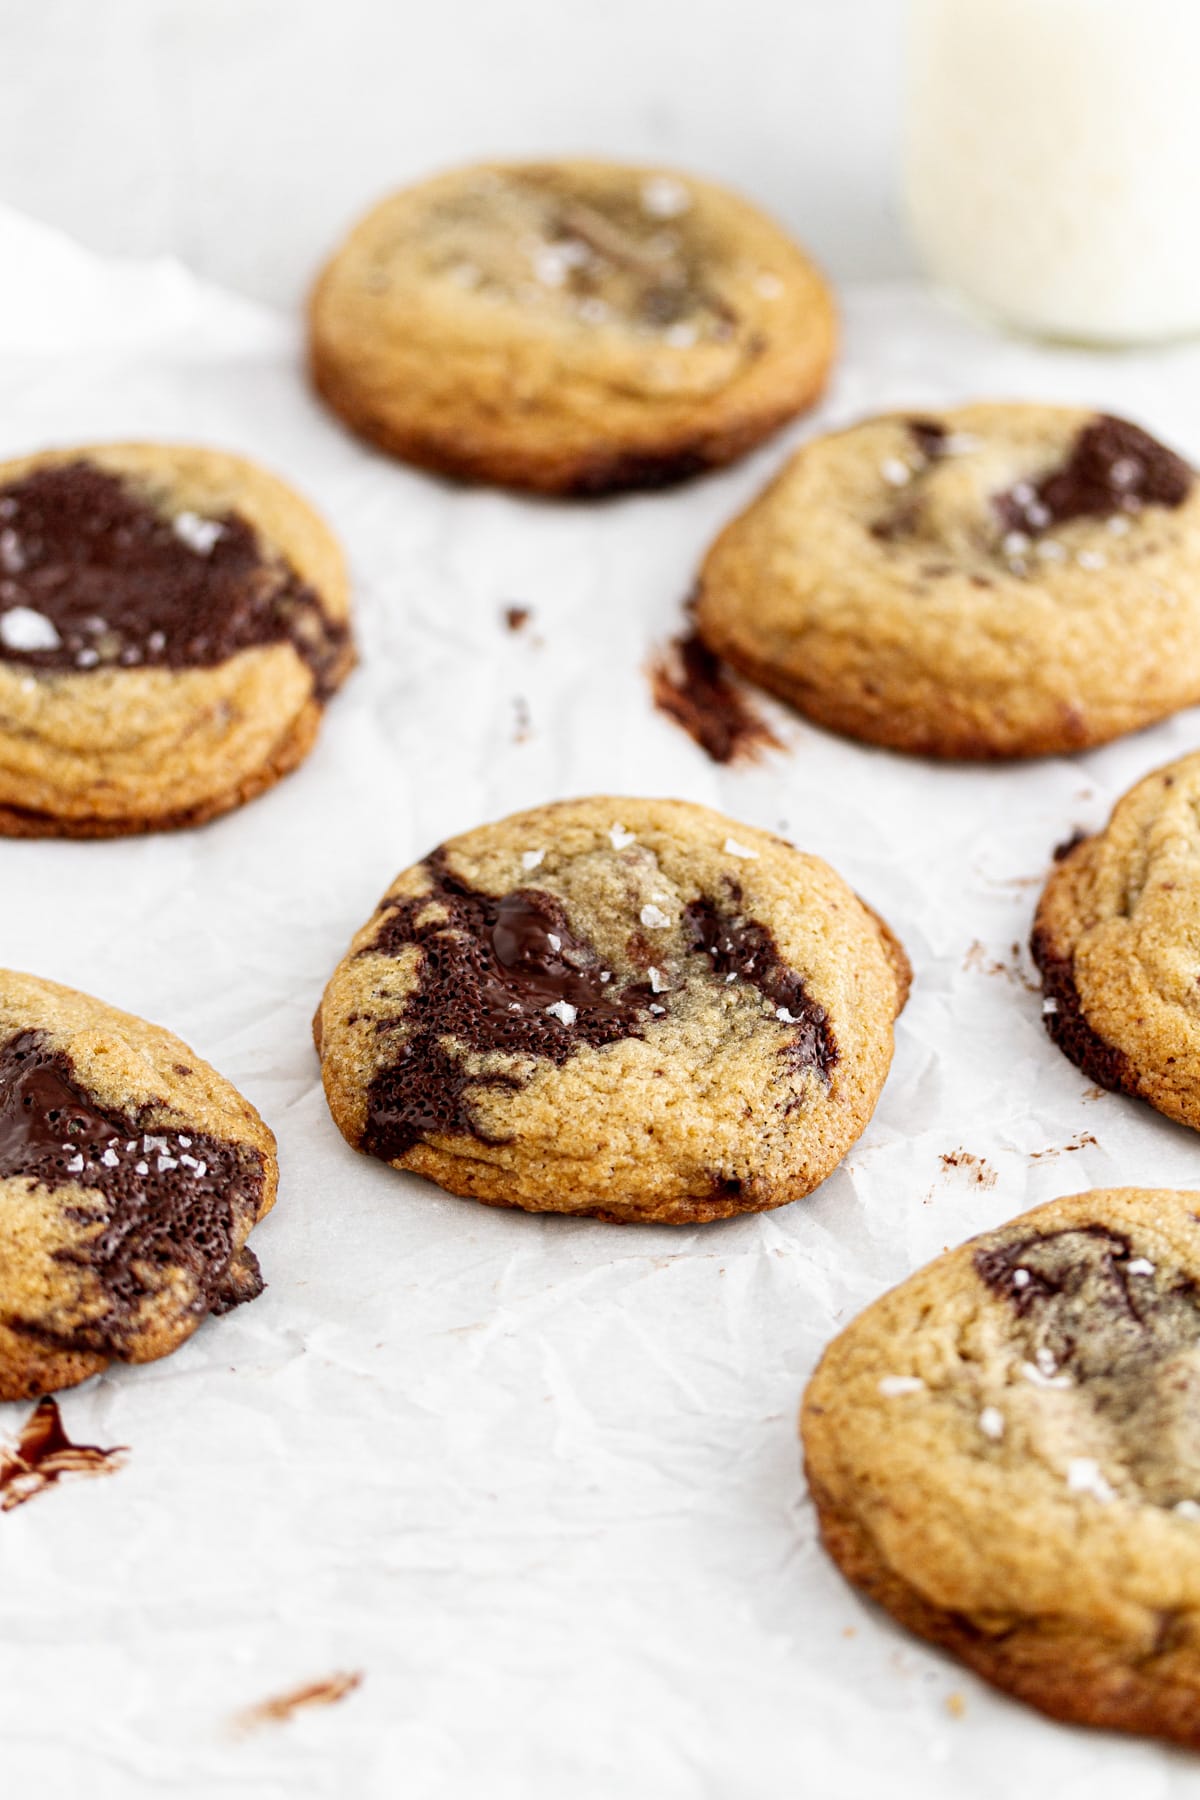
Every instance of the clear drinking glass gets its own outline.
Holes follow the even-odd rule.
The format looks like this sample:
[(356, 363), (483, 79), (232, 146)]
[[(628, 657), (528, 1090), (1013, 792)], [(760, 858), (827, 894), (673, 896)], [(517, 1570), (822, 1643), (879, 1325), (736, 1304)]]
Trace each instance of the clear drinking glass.
[(1121, 344), (1166, 339), (1200, 332), (1200, 0), (911, 0), (905, 163), (906, 199), (912, 230), (930, 274), (1002, 322), (1042, 335), (1083, 342)]

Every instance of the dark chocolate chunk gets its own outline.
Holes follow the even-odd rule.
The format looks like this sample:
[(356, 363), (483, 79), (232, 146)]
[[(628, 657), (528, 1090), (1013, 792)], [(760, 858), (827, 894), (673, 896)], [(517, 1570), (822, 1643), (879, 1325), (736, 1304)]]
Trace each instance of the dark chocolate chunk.
[(1126, 1236), (1098, 1224), (1042, 1234), (1007, 1227), (979, 1239), (973, 1262), (983, 1282), (1010, 1302), (1022, 1325), (1028, 1357), (1048, 1378), (1059, 1369), (1082, 1381), (1127, 1380), (1200, 1340), (1200, 1292), (1188, 1276), (1156, 1269), (1130, 1273), (1129, 1263), (1138, 1261)]
[[(838, 1059), (838, 1049), (826, 1011), (808, 995), (803, 979), (783, 961), (770, 930), (760, 923), (720, 909), (710, 897), (702, 897), (688, 906), (683, 917), (695, 950), (709, 957), (714, 973), (723, 978), (731, 974), (755, 986), (772, 1007), (789, 1015), (783, 1022), (797, 1026), (785, 1050), (797, 1069), (813, 1068), (826, 1080)], [(741, 895), (734, 888), (732, 896), (735, 904)]]
[(991, 501), (1005, 531), (1017, 531), (1033, 536), (1069, 520), (1086, 517), (1105, 518), (1124, 511), (1137, 511), (1148, 504), (1176, 508), (1188, 497), (1194, 476), (1190, 465), (1135, 424), (1103, 414), (1080, 432), (1065, 463), (1036, 482), (1019, 483)]
[(199, 1316), (253, 1297), (262, 1286), (253, 1254), (233, 1255), (236, 1227), (257, 1218), (263, 1191), (263, 1164), (257, 1149), (150, 1121), (150, 1107), (128, 1114), (101, 1104), (80, 1085), (67, 1055), (51, 1048), (41, 1032), (24, 1031), (0, 1047), (0, 1179), (25, 1177), (50, 1190), (69, 1185), (87, 1190), (88, 1203), (73, 1202), (68, 1214), (80, 1229), (77, 1242), (54, 1253), (60, 1262), (90, 1271), (106, 1294), (107, 1312), (67, 1336), (46, 1332), (37, 1322), (11, 1318), (6, 1322), (66, 1347), (121, 1357), (136, 1335), (141, 1304), (185, 1271), (195, 1291), (189, 1310)]
[(360, 954), (395, 956), (408, 944), (421, 947), (418, 982), (398, 1017), (381, 1022), (380, 1031), (404, 1031), (370, 1086), (363, 1149), (386, 1160), (397, 1159), (427, 1134), (470, 1135), (490, 1142), (474, 1114), (469, 1092), (490, 1086), (517, 1091), (528, 1079), (514, 1070), (479, 1072), (473, 1067), (479, 1055), (496, 1052), (563, 1063), (583, 1045), (597, 1047), (642, 1034), (651, 1002), (667, 1011), (645, 983), (618, 988), (593, 948), (571, 931), (561, 901), (543, 890), (521, 889), (502, 897), (481, 893), (451, 874), (440, 850), (425, 861), (432, 888), (426, 896), (385, 901), (386, 915), (375, 941)]
[[(348, 628), (326, 616), (318, 596), (285, 562), (267, 556), (253, 527), (234, 511), (214, 520), (168, 518), (128, 481), (83, 460), (36, 470), (0, 490), (0, 658), (36, 669), (74, 671), (108, 667), (212, 667), (251, 647), (290, 642), (312, 671), (317, 696), (326, 700), (343, 678), (349, 659)], [(37, 616), (15, 630), (12, 616), (17, 608)]]

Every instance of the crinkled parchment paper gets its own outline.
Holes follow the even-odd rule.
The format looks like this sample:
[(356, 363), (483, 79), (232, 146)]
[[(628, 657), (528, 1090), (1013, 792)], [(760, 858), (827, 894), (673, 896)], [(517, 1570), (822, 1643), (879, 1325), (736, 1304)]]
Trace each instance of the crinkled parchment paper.
[[(1165, 1800), (1200, 1793), (1200, 1762), (1155, 1747), (1057, 1727), (999, 1697), (862, 1605), (821, 1556), (800, 1475), (794, 1414), (820, 1348), (864, 1303), (943, 1247), (1061, 1192), (1123, 1181), (1200, 1186), (1197, 1138), (1131, 1101), (1096, 1093), (1045, 1039), (1021, 946), (1053, 845), (1097, 823), (1135, 776), (1200, 742), (1196, 713), (1085, 757), (1007, 768), (939, 767), (838, 741), (771, 707), (787, 749), (750, 768), (720, 770), (649, 704), (644, 662), (673, 631), (702, 548), (786, 455), (781, 440), (731, 472), (667, 494), (588, 505), (542, 504), (447, 487), (367, 453), (320, 412), (302, 381), (299, 325), (197, 283), (174, 264), (106, 264), (28, 221), (0, 215), (0, 452), (111, 435), (196, 439), (257, 455), (315, 499), (344, 539), (352, 561), (363, 657), (307, 766), (244, 811), (199, 832), (117, 843), (0, 843), (0, 961), (82, 987), (172, 1027), (243, 1088), (278, 1131), (283, 1175), (279, 1206), (255, 1238), (270, 1286), (262, 1300), (206, 1327), (168, 1362), (111, 1372), (61, 1401), (74, 1440), (130, 1448), (113, 1479), (71, 1479), (0, 1518), (0, 1736), (5, 1794), (184, 1797), (551, 1800), (958, 1799), (1054, 1792), (1059, 1800)], [(864, 1139), (815, 1197), (776, 1213), (688, 1232), (490, 1212), (353, 1155), (330, 1124), (308, 1027), (327, 973), (394, 873), (450, 833), (543, 799), (603, 790), (681, 795), (784, 834), (831, 860), (901, 933), (917, 973), (888, 1087)], [(1112, 356), (1044, 350), (986, 334), (910, 286), (848, 290), (845, 352), (827, 404), (791, 440), (880, 407), (933, 405), (979, 395), (1059, 397), (1128, 412), (1200, 456), (1200, 351)], [(248, 1710), (337, 1676), (346, 1697), (247, 1730)], [(523, 632), (504, 628), (507, 605), (533, 609)], [(7, 1406), (0, 1427), (10, 1439), (30, 1409)]]

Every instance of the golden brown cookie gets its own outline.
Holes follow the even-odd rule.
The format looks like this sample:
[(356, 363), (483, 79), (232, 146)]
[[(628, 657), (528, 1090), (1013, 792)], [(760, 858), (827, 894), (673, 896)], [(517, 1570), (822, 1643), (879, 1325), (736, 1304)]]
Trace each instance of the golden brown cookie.
[(703, 565), (695, 616), (709, 648), (824, 727), (901, 750), (954, 758), (996, 758), (1067, 752), (1117, 737), (1200, 700), (1200, 488), (1189, 465), (1134, 424), (1077, 409), (1021, 404), (976, 404), (955, 411), (881, 417), (805, 445), (770, 488), (719, 536)]
[(960, 1657), (985, 1679), (1058, 1719), (1159, 1736), (1200, 1749), (1200, 1194), (1125, 1188), (1059, 1199), (942, 1256), (869, 1307), (827, 1350), (805, 1395), (801, 1422), (808, 1478), (825, 1546), (847, 1577), (909, 1628)]
[(274, 1203), (278, 1178), (274, 1136), (239, 1093), (171, 1033), (78, 992), (26, 975), (0, 970), (0, 1401), (22, 1398), (73, 1385), (118, 1360), (137, 1364), (167, 1355), (193, 1333), (206, 1316), (258, 1296), (263, 1284), (247, 1235)]
[(98, 837), (198, 824), (255, 796), (302, 760), (315, 739), (324, 705), (353, 664), (346, 577), (340, 548), (320, 519), (282, 482), (243, 459), (206, 449), (157, 445), (108, 445), (55, 451), (0, 464), (0, 835)]
[(390, 196), (357, 226), (321, 274), (311, 301), (311, 368), (318, 391), (353, 430), (397, 456), (451, 476), (552, 493), (595, 493), (665, 484), (733, 459), (814, 401), (824, 383), (836, 336), (831, 296), (810, 262), (775, 224), (738, 196), (693, 177), (596, 161), (579, 160), (471, 167), (448, 173)]
[(1110, 1089), (1140, 1096), (1169, 1117), (1200, 1130), (1200, 754), (1192, 754), (1145, 777), (1118, 803), (1105, 830), (1064, 849), (1039, 901), (1030, 948), (1043, 978), (1043, 1018), (1050, 1036), (1090, 1079)]
[(631, 1221), (698, 1222), (782, 1205), (809, 1192), (836, 1166), (868, 1122), (891, 1062), (893, 1020), (908, 993), (909, 966), (896, 939), (828, 866), (777, 838), (682, 801), (593, 798), (537, 808), (453, 838), (397, 879), (327, 986), (315, 1026), (326, 1093), (336, 1123), (353, 1147), (491, 1204)]

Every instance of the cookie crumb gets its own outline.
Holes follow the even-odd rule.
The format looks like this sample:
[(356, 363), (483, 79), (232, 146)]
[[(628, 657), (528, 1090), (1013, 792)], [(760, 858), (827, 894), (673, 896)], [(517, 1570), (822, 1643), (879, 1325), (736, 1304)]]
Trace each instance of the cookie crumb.
[(298, 1712), (313, 1707), (337, 1704), (362, 1685), (363, 1671), (340, 1672), (261, 1702), (239, 1713), (234, 1721), (235, 1729), (246, 1732), (265, 1725), (286, 1723)]
[(985, 1158), (961, 1147), (951, 1152), (941, 1153), (940, 1161), (945, 1171), (963, 1170), (976, 1185), (986, 1188), (994, 1186), (998, 1179), (998, 1172), (989, 1166)]

